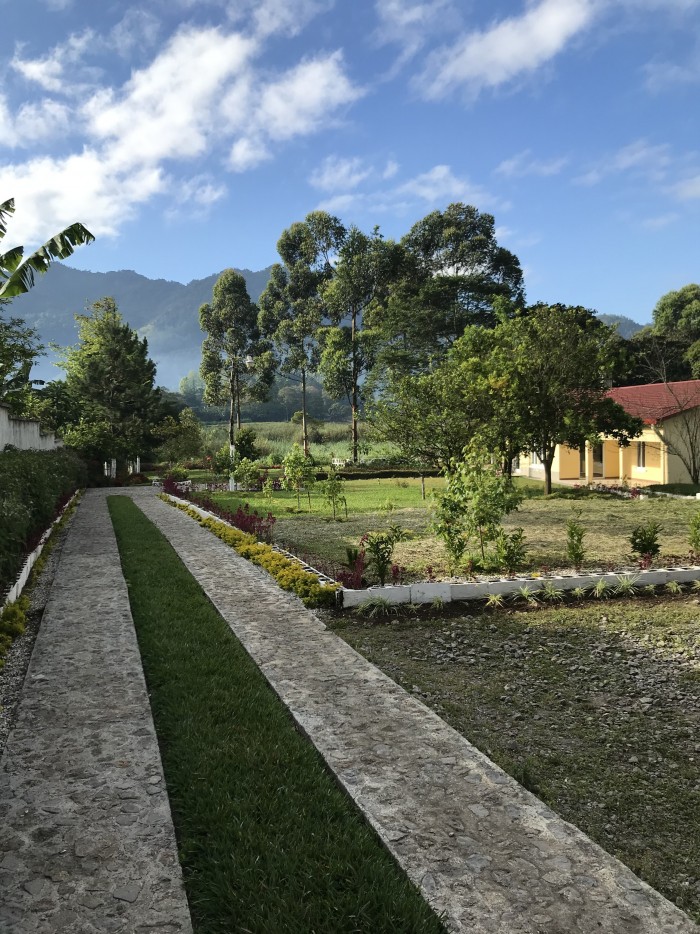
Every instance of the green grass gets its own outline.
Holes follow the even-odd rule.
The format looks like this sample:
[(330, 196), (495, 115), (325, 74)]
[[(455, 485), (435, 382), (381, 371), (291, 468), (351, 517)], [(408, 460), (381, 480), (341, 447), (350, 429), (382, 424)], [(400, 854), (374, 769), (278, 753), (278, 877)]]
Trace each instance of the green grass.
[(297, 732), (286, 709), (165, 539), (128, 498), (112, 496), (107, 500), (117, 535), (160, 746), (195, 934), (228, 934), (233, 931), (296, 934), (360, 932), (444, 932), (444, 928), (335, 781), (310, 743)]
[(662, 893), (700, 922), (700, 741), (697, 730), (700, 707), (700, 607), (693, 597), (663, 598), (518, 611), (473, 612), (464, 605), (452, 604), (448, 612), (427, 609), (418, 616), (393, 617), (380, 624), (349, 615), (325, 617), (327, 624), (387, 674), (426, 703), (482, 751)]
[[(246, 501), (260, 513), (270, 511), (278, 518), (274, 531), (275, 539), (308, 556), (318, 555), (336, 562), (344, 562), (347, 546), (357, 546), (363, 534), (397, 523), (410, 531), (410, 539), (396, 546), (394, 561), (407, 568), (407, 579), (422, 579), (430, 566), (435, 576), (448, 576), (448, 562), (442, 545), (430, 532), (430, 499), (421, 501), (420, 479), (348, 480), (345, 485), (349, 517), (333, 521), (330, 506), (323, 504), (318, 486), (311, 495), (312, 512), (308, 513), (308, 501), (302, 497), (301, 512), (297, 511), (296, 494), (284, 492), (276, 493), (270, 501), (260, 494), (215, 494), (214, 499), (233, 508)], [(541, 494), (542, 483), (518, 480), (527, 495), (519, 510), (506, 518), (503, 525), (509, 531), (522, 526), (528, 548), (526, 570), (566, 567), (566, 524), (576, 508), (581, 510), (580, 520), (586, 529), (584, 567), (596, 568), (610, 564), (618, 567), (630, 563), (630, 534), (638, 524), (659, 520), (662, 526), (660, 537), (662, 553), (659, 563), (667, 556), (676, 562), (689, 552), (688, 534), (690, 519), (700, 507), (700, 503), (664, 498), (624, 499), (614, 495), (563, 488), (546, 497)], [(443, 489), (443, 478), (426, 478), (427, 492)]]

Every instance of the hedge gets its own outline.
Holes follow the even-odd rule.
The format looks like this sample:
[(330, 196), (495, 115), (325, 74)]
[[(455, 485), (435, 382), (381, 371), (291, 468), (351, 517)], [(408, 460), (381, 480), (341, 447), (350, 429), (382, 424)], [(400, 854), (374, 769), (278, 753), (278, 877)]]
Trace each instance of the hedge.
[(33, 550), (42, 534), (78, 487), (85, 485), (86, 477), (85, 466), (73, 452), (61, 449), (54, 451), (19, 450), (6, 447), (0, 454), (0, 598), (7, 592), (17, 578), (27, 554)]

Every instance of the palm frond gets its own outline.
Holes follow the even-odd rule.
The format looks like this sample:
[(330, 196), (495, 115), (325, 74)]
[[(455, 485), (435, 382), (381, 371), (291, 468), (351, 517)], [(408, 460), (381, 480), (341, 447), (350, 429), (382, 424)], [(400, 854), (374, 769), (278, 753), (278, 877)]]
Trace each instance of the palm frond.
[[(77, 246), (91, 243), (96, 238), (80, 223), (75, 223), (53, 237), (23, 261), (15, 266), (14, 270), (9, 270), (10, 274), (6, 280), (0, 287), (0, 297), (12, 297), (29, 291), (34, 283), (34, 272), (45, 273), (53, 261), (69, 257)], [(23, 251), (20, 247), (3, 256), (1, 260), (4, 266), (7, 255), (14, 254), (18, 250)], [(0, 215), (3, 210), (0, 205)]]
[(7, 217), (15, 212), (15, 206), (14, 199), (11, 198), (0, 204), (0, 241), (4, 236), (7, 229)]

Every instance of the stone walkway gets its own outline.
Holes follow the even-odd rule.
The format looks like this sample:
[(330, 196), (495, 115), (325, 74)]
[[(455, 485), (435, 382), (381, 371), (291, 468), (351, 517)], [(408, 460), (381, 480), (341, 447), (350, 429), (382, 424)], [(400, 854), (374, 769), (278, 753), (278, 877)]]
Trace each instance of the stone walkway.
[(574, 827), (564, 821), (492, 763), (437, 716), (332, 633), (293, 597), (280, 591), (265, 573), (248, 563), (186, 515), (154, 497), (150, 490), (129, 493), (168, 539), (258, 665), (304, 731), (395, 856), (435, 909), (446, 913), (451, 930), (473, 934), (686, 934), (700, 930), (689, 918)]
[(103, 492), (91, 491), (84, 496), (66, 540), (33, 653), (17, 715), (0, 764), (0, 933), (12, 934), (191, 934), (191, 922), (183, 887), (169, 805), (125, 584)]
[[(445, 912), (452, 931), (479, 934), (685, 934), (699, 930), (685, 915), (503, 773), (444, 722), (329, 631), (293, 597), (280, 591), (270, 578), (179, 511), (158, 500), (151, 490), (126, 491), (167, 537), (343, 785), (434, 908)], [(183, 891), (168, 803), (123, 577), (102, 491), (90, 491), (83, 499), (66, 544), (33, 656), (17, 718), (0, 766), (0, 931), (4, 934), (95, 934), (99, 932), (186, 934), (192, 930)]]

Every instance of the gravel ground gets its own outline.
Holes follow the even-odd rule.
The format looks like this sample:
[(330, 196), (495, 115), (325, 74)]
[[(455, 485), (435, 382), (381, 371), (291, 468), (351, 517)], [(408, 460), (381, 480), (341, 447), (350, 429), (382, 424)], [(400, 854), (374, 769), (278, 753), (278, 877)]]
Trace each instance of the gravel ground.
[(496, 763), (700, 922), (700, 602), (692, 596), (596, 602), (574, 607), (520, 611), (479, 612), (454, 603), (440, 613), (427, 609), (415, 616), (370, 622), (351, 616), (325, 616), (328, 625), (387, 674), (426, 703)]
[(24, 590), (30, 600), (30, 607), (25, 632), (19, 637), (15, 639), (6, 657), (4, 666), (0, 670), (0, 756), (4, 750), (14, 719), (36, 638), (47, 602), (62, 550), (72, 519), (72, 515), (51, 540), (52, 544), (46, 563), (39, 576), (33, 583), (30, 591)]

